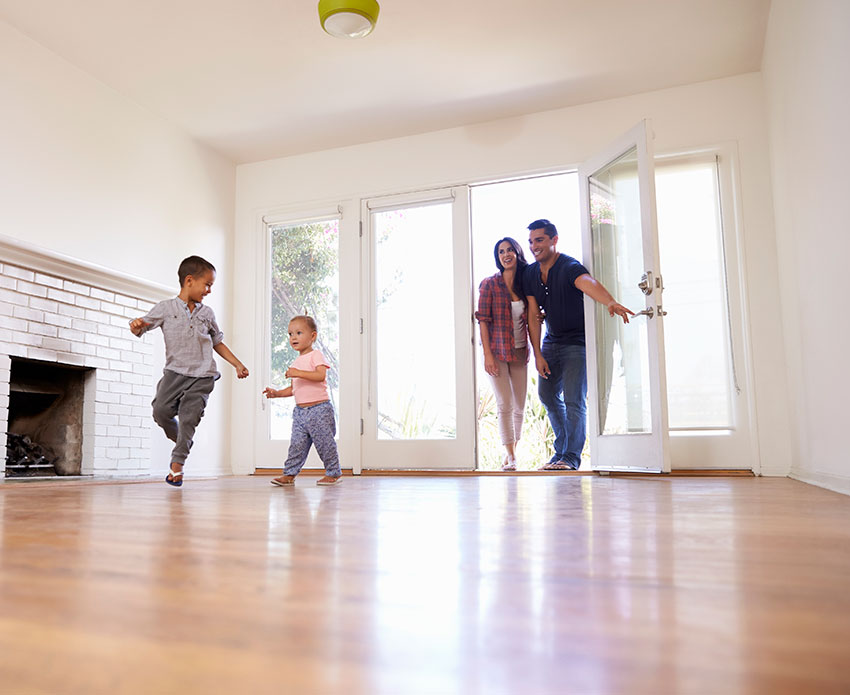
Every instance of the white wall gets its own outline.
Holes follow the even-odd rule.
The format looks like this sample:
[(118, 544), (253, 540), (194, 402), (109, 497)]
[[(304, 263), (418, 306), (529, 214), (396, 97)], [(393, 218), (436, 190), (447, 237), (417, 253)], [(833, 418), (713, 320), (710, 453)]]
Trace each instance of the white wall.
[[(230, 259), (233, 237), (235, 167), (222, 157), (192, 141), (171, 124), (142, 109), (0, 21), (0, 233), (83, 260), (173, 287), (177, 290), (176, 268), (182, 258), (194, 252), (208, 258), (219, 268), (219, 280), (210, 301), (226, 330), (230, 322), (229, 301), (233, 279)], [(230, 472), (227, 454), (231, 368), (225, 362), (224, 377), (219, 383), (189, 462), (188, 472)], [(158, 430), (154, 434), (153, 470), (166, 469), (170, 446)]]
[[(738, 150), (749, 305), (762, 473), (785, 475), (789, 469), (787, 397), (782, 331), (777, 308), (778, 282), (762, 77), (759, 73), (471, 126), (241, 166), (237, 168), (236, 275), (248, 279), (257, 273), (261, 257), (259, 215), (274, 208), (300, 205), (306, 209), (322, 201), (343, 202), (345, 214), (340, 234), (355, 235), (359, 198), (447, 184), (473, 182), (538, 170), (573, 167), (644, 118), (651, 117), (656, 135), (656, 153), (733, 141)], [(257, 365), (256, 373), (260, 376), (259, 318), (251, 309), (257, 303), (252, 282), (235, 285), (236, 330), (244, 342), (239, 345)], [(253, 445), (252, 415), (256, 406), (256, 394), (238, 391), (234, 403), (234, 449), (247, 461)], [(341, 390), (358, 390), (359, 336), (347, 335), (350, 353), (341, 355)], [(341, 424), (342, 459), (356, 455), (355, 416), (342, 410)], [(342, 314), (352, 332), (355, 328), (356, 297), (343, 296)], [(347, 267), (359, 263), (356, 252), (342, 258)], [(354, 449), (344, 450), (349, 441)]]
[(850, 118), (850, 3), (845, 0), (772, 0), (763, 65), (769, 123), (783, 315), (791, 404), (792, 476), (850, 494), (850, 461), (846, 438), (850, 373), (846, 361), (850, 350), (850, 328), (846, 316), (847, 277), (850, 254), (850, 215), (848, 209), (850, 147), (846, 131)]

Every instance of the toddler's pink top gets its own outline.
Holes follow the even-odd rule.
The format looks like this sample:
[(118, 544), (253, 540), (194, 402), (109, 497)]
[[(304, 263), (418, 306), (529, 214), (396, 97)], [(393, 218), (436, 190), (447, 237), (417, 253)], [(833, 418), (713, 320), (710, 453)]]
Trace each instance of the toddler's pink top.
[[(327, 388), (327, 379), (317, 382), (295, 376), (292, 380), (292, 390), (296, 405), (321, 401), (330, 399)], [(311, 352), (298, 356), (291, 366), (302, 371), (315, 371), (318, 366), (331, 367), (318, 349)]]

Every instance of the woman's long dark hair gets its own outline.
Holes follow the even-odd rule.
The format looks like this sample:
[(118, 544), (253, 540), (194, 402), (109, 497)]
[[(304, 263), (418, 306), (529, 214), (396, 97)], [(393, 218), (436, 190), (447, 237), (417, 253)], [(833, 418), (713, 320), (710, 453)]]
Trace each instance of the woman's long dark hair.
[(512, 246), (517, 258), (516, 267), (516, 271), (514, 276), (512, 289), (515, 294), (520, 297), (527, 308), (527, 299), (522, 287), (522, 277), (528, 265), (521, 247), (515, 239), (508, 237), (504, 237), (496, 242), (494, 249), (494, 254), (496, 265), (500, 272), (505, 271), (499, 258), (499, 247), (503, 242), (507, 242)]

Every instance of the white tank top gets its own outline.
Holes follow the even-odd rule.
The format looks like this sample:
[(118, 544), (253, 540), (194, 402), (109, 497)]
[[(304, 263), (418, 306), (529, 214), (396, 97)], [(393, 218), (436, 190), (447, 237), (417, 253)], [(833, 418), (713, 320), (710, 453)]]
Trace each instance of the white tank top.
[(525, 309), (524, 303), (520, 300), (511, 302), (511, 308), (514, 339), (514, 348), (519, 349), (527, 347), (527, 338), (526, 323), (522, 315)]

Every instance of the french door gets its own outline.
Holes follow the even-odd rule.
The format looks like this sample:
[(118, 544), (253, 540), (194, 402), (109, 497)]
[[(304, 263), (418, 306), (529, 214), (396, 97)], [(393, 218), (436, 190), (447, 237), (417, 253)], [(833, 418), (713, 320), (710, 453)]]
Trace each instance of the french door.
[(651, 135), (648, 122), (644, 121), (579, 168), (579, 185), (585, 265), (593, 276), (606, 287), (617, 300), (637, 313), (627, 325), (617, 317), (610, 317), (605, 307), (585, 297), (588, 392), (588, 429), (593, 470), (618, 470), (650, 472), (670, 472), (670, 463), (663, 330), (663, 281), (659, 265)]
[(363, 240), (362, 332), (364, 337), (361, 469), (473, 469), (475, 465), (475, 430), (474, 381), (471, 306), (471, 274), (468, 187), (462, 186), (413, 194), (369, 199), (362, 204)]
[[(339, 207), (300, 215), (263, 218), (262, 226), (264, 262), (260, 273), (263, 291), (258, 305), (262, 311), (266, 329), (262, 345), (260, 373), (263, 385), (283, 389), (292, 384), (284, 375), (298, 354), (288, 344), (288, 322), (294, 315), (309, 314), (318, 324), (317, 338), (313, 347), (322, 353), (329, 365), (326, 381), (339, 432), (340, 398), (340, 225), (342, 216)], [(258, 390), (255, 423), (255, 443), (256, 469), (279, 469), (285, 461), (290, 443), (294, 398), (265, 399)], [(318, 469), (323, 467), (313, 446), (304, 467)]]

